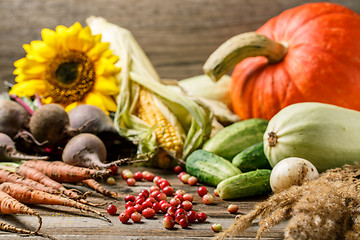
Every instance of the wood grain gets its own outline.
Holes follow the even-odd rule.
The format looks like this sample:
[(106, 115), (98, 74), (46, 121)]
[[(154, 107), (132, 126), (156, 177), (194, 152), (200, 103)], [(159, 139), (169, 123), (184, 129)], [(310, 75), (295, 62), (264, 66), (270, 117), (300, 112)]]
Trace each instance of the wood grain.
[[(245, 214), (251, 210), (255, 204), (267, 198), (263, 197), (230, 201), (225, 201), (216, 197), (213, 205), (206, 205), (202, 203), (201, 199), (197, 194), (197, 188), (201, 185), (193, 186), (182, 183), (172, 171), (155, 169), (137, 168), (131, 167), (132, 172), (139, 171), (148, 170), (159, 176), (166, 178), (174, 188), (175, 190), (182, 189), (194, 196), (194, 210), (206, 213), (208, 217), (205, 223), (194, 223), (187, 229), (183, 229), (177, 224), (173, 230), (166, 230), (162, 225), (163, 213), (157, 214), (154, 219), (142, 219), (141, 223), (136, 224), (131, 221), (127, 224), (123, 224), (118, 220), (118, 215), (110, 216), (106, 213), (106, 206), (97, 209), (103, 213), (111, 219), (112, 223), (110, 224), (88, 213), (82, 212), (76, 209), (60, 206), (30, 206), (39, 212), (43, 219), (43, 225), (40, 232), (52, 235), (61, 240), (73, 239), (100, 240), (126, 239), (139, 240), (183, 240), (187, 239), (198, 240), (211, 240), (215, 234), (211, 229), (211, 225), (215, 223), (221, 223), (224, 229), (230, 226), (233, 222), (236, 215), (231, 214), (227, 212), (227, 206), (231, 203), (236, 203), (239, 207), (238, 214)], [(124, 197), (128, 194), (132, 194), (137, 195), (141, 190), (150, 188), (153, 184), (152, 182), (141, 181), (132, 187), (127, 186), (125, 181), (119, 176), (116, 176), (116, 185), (103, 185), (119, 194), (119, 198), (116, 200), (102, 196), (96, 193), (92, 193), (88, 198), (90, 201), (99, 203), (104, 201), (113, 202), (118, 208), (118, 214), (124, 210)], [(38, 225), (36, 217), (17, 214), (18, 215), (4, 215), (1, 220), (16, 226), (29, 229), (35, 229)], [(279, 240), (283, 238), (283, 231), (286, 221), (277, 226), (273, 227), (269, 233), (264, 236), (263, 240)], [(256, 223), (240, 236), (236, 238), (241, 240), (254, 239), (258, 227)], [(19, 235), (0, 231), (0, 238), (5, 240), (22, 239)], [(78, 186), (67, 184), (67, 187), (75, 187), (82, 191), (90, 191), (84, 186)], [(214, 187), (207, 187), (209, 192), (213, 193)], [(31, 236), (25, 239), (39, 239)], [(120, 171), (124, 169), (129, 167), (121, 167)]]
[[(58, 24), (69, 26), (78, 21), (84, 25), (86, 18), (93, 15), (103, 17), (114, 23), (130, 30), (147, 54), (162, 78), (180, 79), (193, 76), (202, 73), (202, 66), (207, 58), (222, 42), (239, 33), (255, 30), (272, 17), (287, 9), (311, 1), (297, 0), (210, 0), (131, 0), (31, 0), (0, 0), (0, 81), (14, 82), (13, 69), (13, 62), (26, 55), (21, 45), (41, 38), (40, 32), (42, 28), (54, 29)], [(360, 13), (360, 0), (334, 0), (329, 2), (340, 3)], [(0, 90), (4, 90), (4, 85), (0, 83)]]

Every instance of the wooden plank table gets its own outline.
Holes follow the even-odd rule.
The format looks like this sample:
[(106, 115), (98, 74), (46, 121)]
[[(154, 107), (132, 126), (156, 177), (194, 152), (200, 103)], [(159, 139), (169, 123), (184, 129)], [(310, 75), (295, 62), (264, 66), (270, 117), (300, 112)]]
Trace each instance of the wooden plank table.
[[(157, 169), (148, 169), (141, 167), (130, 167), (133, 172), (138, 171), (149, 170), (155, 174), (167, 178), (175, 190), (182, 189), (194, 195), (194, 211), (204, 211), (208, 217), (205, 223), (192, 223), (188, 229), (183, 229), (177, 224), (173, 230), (166, 230), (163, 226), (162, 221), (164, 213), (158, 213), (154, 219), (148, 219), (142, 218), (141, 223), (134, 223), (130, 220), (128, 224), (122, 224), (119, 220), (117, 215), (113, 216), (109, 216), (106, 211), (106, 206), (95, 208), (111, 218), (111, 224), (90, 214), (71, 208), (45, 205), (39, 206), (32, 205), (31, 207), (38, 211), (41, 215), (43, 219), (43, 225), (40, 232), (52, 235), (61, 240), (70, 239), (96, 239), (107, 240), (114, 239), (153, 240), (164, 239), (168, 240), (175, 239), (210, 239), (215, 235), (211, 228), (212, 223), (221, 223), (224, 229), (233, 223), (235, 216), (227, 212), (227, 206), (231, 203), (236, 203), (239, 207), (239, 213), (244, 214), (251, 210), (254, 204), (265, 199), (264, 197), (249, 199), (242, 199), (234, 201), (225, 201), (216, 196), (214, 205), (206, 205), (201, 202), (201, 198), (197, 194), (197, 188), (201, 185), (191, 186), (182, 183), (172, 171), (168, 171)], [(124, 196), (128, 194), (137, 194), (143, 189), (148, 189), (154, 183), (142, 181), (131, 187), (119, 176), (116, 176), (116, 185), (110, 185), (105, 184), (107, 188), (116, 192), (120, 195), (116, 200), (102, 196), (95, 192), (88, 197), (89, 200), (99, 203), (105, 201), (114, 203), (118, 208), (118, 213), (124, 210)], [(35, 229), (38, 225), (37, 218), (33, 216), (21, 215), (5, 215), (1, 216), (1, 220), (19, 227), (30, 229)], [(285, 222), (271, 229), (269, 233), (265, 235), (263, 239), (282, 239), (283, 230)], [(25, 238), (17, 234), (0, 231), (0, 239), (12, 240), (15, 239), (41, 239), (43, 238), (31, 236)], [(256, 223), (236, 239), (254, 239), (257, 229)], [(82, 191), (90, 190), (84, 186), (75, 186)], [(214, 187), (207, 187), (210, 193), (213, 193)], [(120, 170), (129, 167), (121, 167)]]

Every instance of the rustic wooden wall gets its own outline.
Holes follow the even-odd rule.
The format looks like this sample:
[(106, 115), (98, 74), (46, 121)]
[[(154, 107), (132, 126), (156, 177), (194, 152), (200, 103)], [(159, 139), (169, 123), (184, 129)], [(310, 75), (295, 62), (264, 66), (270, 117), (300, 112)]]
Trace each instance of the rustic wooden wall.
[[(25, 55), (22, 45), (36, 39), (40, 39), (40, 32), (42, 28), (54, 29), (56, 25), (71, 26), (76, 20), (84, 25), (86, 18), (92, 15), (104, 17), (110, 21), (130, 30), (148, 55), (161, 77), (179, 79), (188, 77), (202, 73), (202, 66), (209, 54), (220, 44), (232, 36), (242, 32), (255, 30), (270, 18), (277, 15), (284, 10), (311, 1), (298, 0), (166, 0), (0, 0), (0, 81), (6, 81), (13, 82), (13, 62)], [(360, 0), (334, 0), (328, 1), (342, 4), (360, 13)], [(0, 82), (0, 90), (4, 90), (4, 85)]]

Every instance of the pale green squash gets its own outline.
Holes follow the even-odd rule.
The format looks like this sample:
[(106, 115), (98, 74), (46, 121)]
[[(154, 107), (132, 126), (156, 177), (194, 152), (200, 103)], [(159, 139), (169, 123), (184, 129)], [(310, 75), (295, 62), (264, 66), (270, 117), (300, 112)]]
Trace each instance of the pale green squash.
[(356, 162), (360, 162), (360, 112), (328, 104), (309, 102), (290, 105), (283, 109), (274, 116), (270, 121), (264, 135), (264, 152), (272, 167), (281, 160), (288, 157), (300, 157), (308, 160), (321, 172), (331, 168), (340, 167), (346, 164), (351, 164)]

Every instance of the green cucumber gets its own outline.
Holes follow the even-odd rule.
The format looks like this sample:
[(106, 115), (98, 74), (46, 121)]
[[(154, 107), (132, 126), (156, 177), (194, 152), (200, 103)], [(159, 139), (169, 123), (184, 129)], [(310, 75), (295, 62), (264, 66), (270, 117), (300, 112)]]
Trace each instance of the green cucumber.
[(238, 168), (234, 166), (227, 160), (215, 154), (202, 149), (198, 149), (191, 153), (186, 159), (186, 172), (192, 176), (198, 177), (198, 181), (207, 185), (216, 187), (220, 182), (230, 177), (240, 174), (242, 172)]
[(263, 119), (256, 119), (254, 118), (240, 121), (227, 126), (218, 132), (203, 145), (203, 149), (214, 153), (228, 160), (232, 159), (239, 153), (248, 147), (263, 140), (263, 136), (268, 124), (268, 121)]
[(226, 200), (249, 197), (253, 197), (271, 193), (270, 178), (271, 170), (267, 169), (260, 169), (258, 170), (252, 171), (240, 174), (229, 178), (224, 180), (218, 184), (216, 190), (221, 198)]
[(252, 170), (261, 169), (271, 169), (271, 167), (266, 156), (264, 152), (264, 144), (263, 142), (259, 142), (245, 149), (234, 157), (232, 160), (232, 164), (237, 167), (243, 172), (254, 171)]

